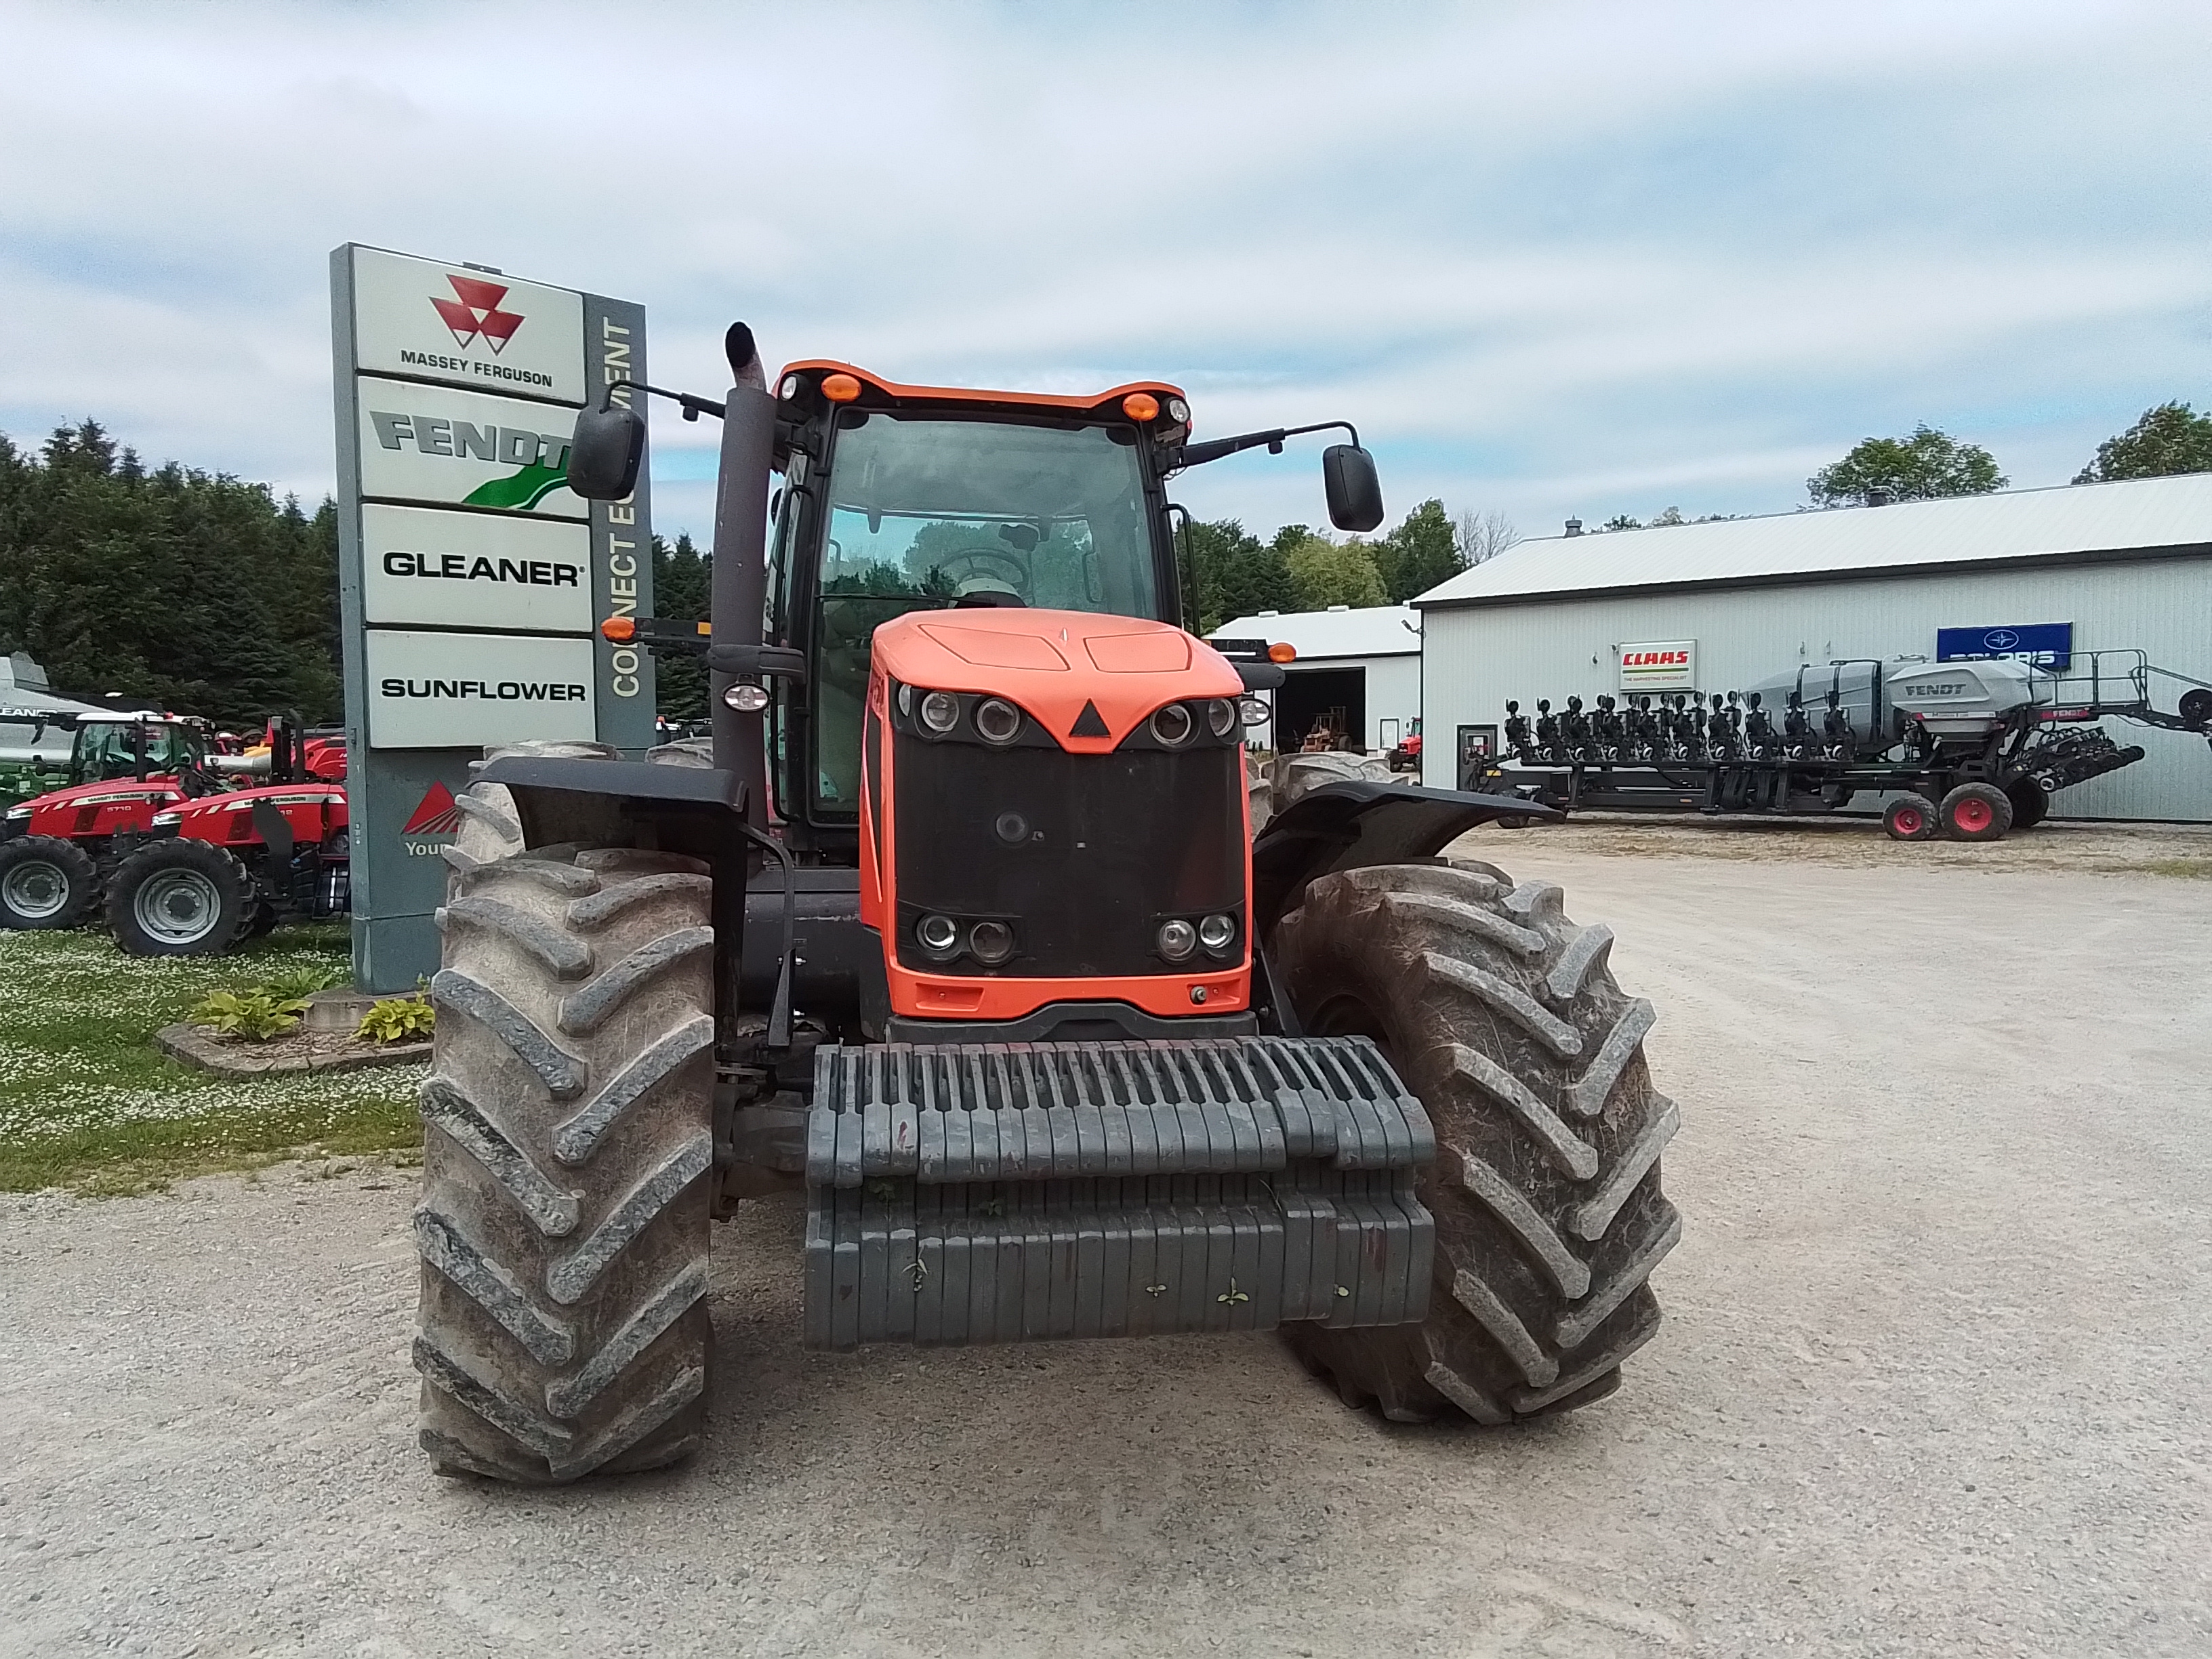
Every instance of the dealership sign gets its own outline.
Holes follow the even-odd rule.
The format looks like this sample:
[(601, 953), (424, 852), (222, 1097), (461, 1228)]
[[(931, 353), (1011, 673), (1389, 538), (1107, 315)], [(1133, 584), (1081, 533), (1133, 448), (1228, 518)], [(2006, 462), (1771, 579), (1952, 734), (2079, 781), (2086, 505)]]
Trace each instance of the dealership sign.
[(1697, 643), (1692, 639), (1665, 641), (1625, 643), (1619, 647), (1619, 688), (1622, 692), (1688, 690), (1696, 689), (1695, 658)]
[(1937, 629), (1937, 657), (1940, 661), (1995, 658), (2022, 660), (2039, 667), (2063, 670), (2071, 665), (2073, 623), (2071, 623), (2006, 625), (1981, 628), (1945, 628)]
[(356, 979), (368, 990), (404, 989), (437, 963), (433, 912), (444, 897), (444, 850), (463, 821), (453, 800), (487, 748), (538, 739), (596, 741), (635, 755), (656, 740), (651, 664), (633, 643), (603, 640), (596, 623), (610, 617), (651, 613), (650, 518), (647, 484), (623, 502), (586, 502), (566, 488), (568, 451), (579, 409), (604, 398), (631, 406), (646, 374), (644, 313), (634, 304), (510, 277), (497, 270), (347, 245), (331, 255), (340, 518), (340, 580), (348, 722)]

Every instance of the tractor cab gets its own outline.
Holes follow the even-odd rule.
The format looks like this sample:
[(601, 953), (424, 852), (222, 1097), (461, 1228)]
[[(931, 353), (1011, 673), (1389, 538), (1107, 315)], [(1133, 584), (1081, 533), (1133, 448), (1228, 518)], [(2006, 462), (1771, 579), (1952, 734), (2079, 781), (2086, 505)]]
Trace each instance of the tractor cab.
[(148, 713), (79, 715), (69, 769), (73, 784), (162, 776), (181, 779), (207, 773), (210, 765), (206, 732), (199, 722)]

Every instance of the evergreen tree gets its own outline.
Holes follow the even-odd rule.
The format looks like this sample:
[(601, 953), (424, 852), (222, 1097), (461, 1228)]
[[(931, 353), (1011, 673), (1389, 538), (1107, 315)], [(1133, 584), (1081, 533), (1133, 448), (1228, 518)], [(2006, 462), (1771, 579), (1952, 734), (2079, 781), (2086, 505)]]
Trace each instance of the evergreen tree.
[(0, 435), (0, 651), (26, 650), (42, 662), (63, 694), (94, 701), (109, 694), (244, 727), (279, 709), (321, 723), (340, 715), (336, 511), (327, 501), (311, 519), (294, 500), (278, 503), (266, 487), (167, 464), (149, 471), (130, 448), (118, 447), (96, 421), (56, 430), (33, 457)]
[(1266, 610), (1285, 611), (1297, 609), (1296, 593), (1286, 562), (1279, 549), (1263, 544), (1246, 532), (1239, 520), (1189, 524), (1183, 538), (1184, 555), (1190, 567), (1186, 583), (1194, 592), (1194, 628), (1200, 635), (1210, 634), (1228, 622)]
[[(656, 534), (651, 541), (655, 616), (668, 620), (705, 621), (710, 619), (711, 556), (700, 555), (687, 533), (679, 533), (672, 547)], [(703, 659), (691, 653), (661, 653), (655, 659), (658, 713), (672, 720), (700, 720), (708, 717), (708, 678)]]
[(1357, 540), (1339, 544), (1310, 532), (1287, 552), (1287, 562), (1302, 611), (1322, 611), (1337, 604), (1359, 609), (1387, 603), (1382, 581), (1367, 546)]

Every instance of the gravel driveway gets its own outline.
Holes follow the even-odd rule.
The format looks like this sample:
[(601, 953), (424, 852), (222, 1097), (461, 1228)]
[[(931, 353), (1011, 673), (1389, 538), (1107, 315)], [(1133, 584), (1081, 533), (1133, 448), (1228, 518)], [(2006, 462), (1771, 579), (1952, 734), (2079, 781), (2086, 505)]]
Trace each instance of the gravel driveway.
[(0, 1651), (407, 1656), (532, 1653), (1536, 1656), (1858, 1654), (2204, 1655), (2212, 1645), (2212, 1082), (2211, 882), (2023, 865), (1967, 872), (1923, 860), (1704, 857), (1691, 836), (1620, 854), (1584, 836), (1488, 834), (1482, 855), (1567, 883), (1571, 915), (1613, 925), (1622, 982), (1659, 1004), (1653, 1065), (1685, 1114), (1666, 1171), (1688, 1231), (1656, 1281), (1670, 1322), (1601, 1406), (1526, 1430), (1395, 1429), (1341, 1408), (1267, 1338), (831, 1357), (799, 1351), (796, 1206), (763, 1206), (718, 1234), (715, 1319), (721, 1346), (712, 1449), (690, 1469), (545, 1494), (436, 1480), (411, 1444), (410, 1176), (364, 1171), (203, 1182), (153, 1199), (0, 1200)]

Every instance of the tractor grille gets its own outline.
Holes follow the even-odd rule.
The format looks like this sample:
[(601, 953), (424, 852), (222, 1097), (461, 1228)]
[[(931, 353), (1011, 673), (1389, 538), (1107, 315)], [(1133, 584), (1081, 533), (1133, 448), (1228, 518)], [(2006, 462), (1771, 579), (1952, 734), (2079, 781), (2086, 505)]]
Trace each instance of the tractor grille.
[(1434, 1223), (1413, 1194), (1415, 1171), (1436, 1156), (1429, 1119), (1366, 1038), (1247, 1038), (1176, 1042), (833, 1047), (818, 1050), (807, 1149), (806, 1342), (838, 1350), (878, 1340), (934, 1345), (1265, 1328), (1295, 1320), (1355, 1327), (1417, 1321), (1425, 1316)]
[(949, 970), (919, 949), (915, 924), (927, 914), (1006, 921), (1015, 933), (1016, 955), (994, 970), (963, 958), (950, 970), (1030, 977), (1133, 976), (1235, 965), (1199, 958), (1176, 966), (1153, 954), (1158, 925), (1169, 916), (1228, 912), (1241, 918), (1235, 959), (1241, 962), (1244, 864), (1242, 751), (1231, 747), (1076, 755), (1043, 744), (994, 749), (974, 743), (929, 743), (902, 732), (894, 734), (898, 961), (918, 972)]

